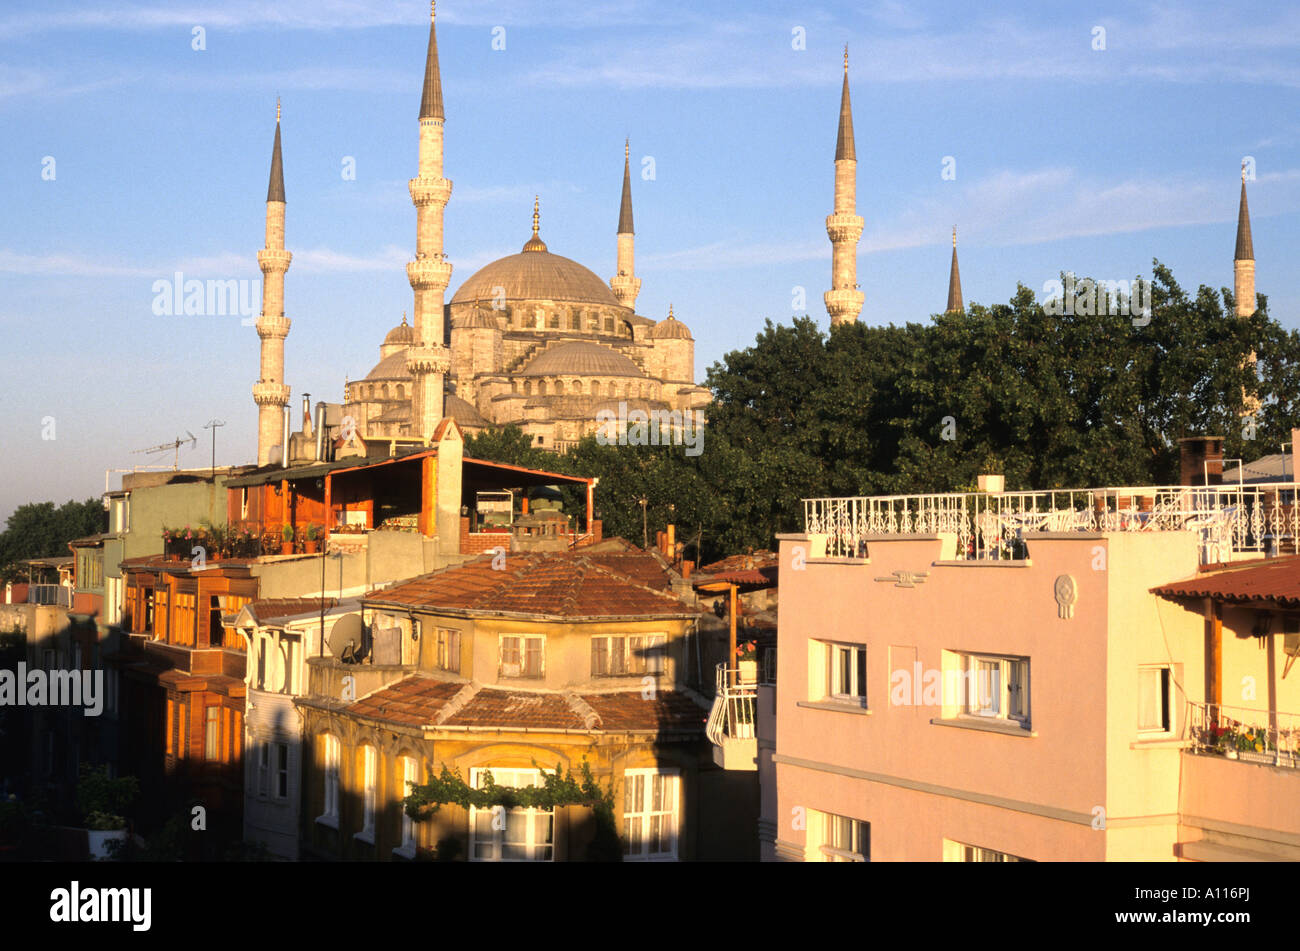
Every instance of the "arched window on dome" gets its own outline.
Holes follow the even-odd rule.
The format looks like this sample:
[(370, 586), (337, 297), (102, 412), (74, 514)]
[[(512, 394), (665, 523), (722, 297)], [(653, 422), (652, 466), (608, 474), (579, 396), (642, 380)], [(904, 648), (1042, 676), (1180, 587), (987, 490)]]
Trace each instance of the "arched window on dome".
[(582, 319), (581, 312), (576, 310), (571, 314), (570, 323), (570, 330), (582, 330)]
[(581, 380), (574, 380), (572, 386), (574, 395), (580, 396), (583, 395), (583, 388)]
[(550, 315), (549, 322), (550, 329), (561, 329), (561, 319), (559, 313), (554, 313)]
[(532, 382), (529, 380), (524, 382), (523, 391), (524, 395), (528, 396), (532, 395)]
[(386, 383), (381, 386), (381, 398), (386, 401), (389, 397), (389, 391), (388, 386)]
[(545, 380), (540, 380), (538, 383), (538, 395), (543, 396), (547, 395), (547, 384)]
[(632, 398), (632, 387), (630, 383), (624, 385), (624, 398)]
[(565, 386), (562, 380), (557, 380), (555, 383), (555, 396), (561, 396), (565, 395)]
[(611, 317), (604, 317), (604, 333), (614, 333), (614, 319)]
[(396, 387), (396, 398), (399, 400), (405, 400), (405, 394), (404, 385), (398, 384)]

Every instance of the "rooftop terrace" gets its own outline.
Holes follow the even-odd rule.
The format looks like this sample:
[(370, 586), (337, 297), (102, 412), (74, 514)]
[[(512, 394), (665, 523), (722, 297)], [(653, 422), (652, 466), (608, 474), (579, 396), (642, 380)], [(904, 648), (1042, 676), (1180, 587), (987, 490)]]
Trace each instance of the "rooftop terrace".
[(956, 557), (962, 560), (1002, 560), (1027, 558), (1027, 545), (1036, 533), (1158, 532), (1193, 531), (1199, 538), (1202, 565), (1300, 551), (1300, 511), (1295, 503), (1300, 484), (1290, 481), (1241, 485), (1112, 487), (1064, 490), (955, 493), (805, 499), (805, 531), (825, 537), (827, 557), (866, 557), (867, 542), (875, 538), (946, 533), (957, 536)]

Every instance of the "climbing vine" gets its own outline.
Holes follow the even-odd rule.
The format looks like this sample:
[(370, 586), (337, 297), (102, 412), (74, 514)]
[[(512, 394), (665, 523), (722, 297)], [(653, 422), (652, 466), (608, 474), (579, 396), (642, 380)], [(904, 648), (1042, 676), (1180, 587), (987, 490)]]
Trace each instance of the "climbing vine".
[(427, 783), (413, 785), (410, 794), (403, 799), (406, 815), (419, 822), (437, 812), (443, 804), (451, 803), (466, 808), (490, 809), (499, 806), (505, 809), (524, 808), (550, 809), (572, 805), (592, 808), (597, 834), (588, 848), (588, 859), (596, 861), (621, 861), (622, 845), (618, 835), (614, 809), (613, 781), (603, 789), (596, 781), (585, 757), (577, 774), (558, 763), (553, 773), (542, 771), (533, 760), (533, 765), (542, 774), (542, 785), (518, 788), (496, 785), (490, 769), (484, 772), (481, 788), (472, 788), (458, 773), (445, 764), (436, 778), (430, 769)]

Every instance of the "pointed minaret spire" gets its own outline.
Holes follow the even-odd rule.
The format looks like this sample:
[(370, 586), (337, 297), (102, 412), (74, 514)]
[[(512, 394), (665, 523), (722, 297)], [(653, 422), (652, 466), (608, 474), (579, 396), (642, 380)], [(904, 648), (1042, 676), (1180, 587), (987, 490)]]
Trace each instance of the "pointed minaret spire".
[[(444, 214), (453, 186), (443, 175), (445, 118), (436, 42), (436, 3), (431, 1), (431, 22), (419, 122), (420, 131), (418, 173), (408, 186), (417, 214), (416, 258), (406, 266), (414, 296), (413, 325), (415, 345), (407, 351), (407, 368), (413, 378), (411, 433), (428, 445), (444, 414), (444, 380), (450, 368), (450, 353), (445, 344), (445, 293), (453, 273), (444, 250)], [(432, 525), (422, 524), (425, 535), (434, 533)], [(438, 532), (450, 530), (440, 520)]]
[(539, 196), (535, 196), (532, 225), (532, 236), (526, 243), (523, 248), (523, 252), (545, 252), (548, 250), (546, 244), (541, 240), (539, 235), (540, 227), (540, 201)]
[(835, 191), (833, 212), (826, 220), (827, 232), (832, 244), (832, 289), (826, 293), (824, 299), (833, 326), (856, 321), (862, 309), (864, 297), (857, 284), (857, 245), (864, 227), (863, 219), (856, 214), (856, 159), (848, 77), (848, 49), (846, 44), (844, 58), (844, 74), (835, 161)]
[(436, 0), (431, 0), (431, 19), (420, 115), (421, 119), (435, 118), (445, 120), (436, 36), (436, 27), (434, 21), (436, 17)]
[(282, 203), (286, 201), (284, 184), (280, 126), (281, 118), (281, 102), (277, 98), (276, 121), (271, 168), (267, 198), (268, 202), (276, 201)]
[(630, 138), (625, 141), (625, 163), (617, 238), (617, 275), (610, 280), (611, 289), (619, 303), (629, 308), (634, 308), (641, 284), (641, 280), (635, 277), (635, 246), (631, 188), (630, 159)]
[(856, 160), (850, 93), (848, 77), (848, 47), (846, 43), (844, 55), (844, 74), (836, 153), (836, 161), (847, 159)]
[(957, 249), (956, 228), (954, 225), (952, 235), (953, 250), (951, 264), (948, 297), (946, 313), (958, 313), (964, 311), (964, 306), (958, 264)]
[(1234, 283), (1235, 311), (1237, 316), (1248, 316), (1256, 311), (1255, 278), (1255, 264), (1246, 188), (1246, 168), (1243, 162), (1238, 222), (1234, 260)]
[(284, 316), (284, 279), (293, 255), (285, 249), (285, 196), (280, 124), (281, 110), (277, 99), (277, 116), (266, 210), (265, 248), (257, 253), (259, 266), (264, 275), (262, 312), (254, 324), (261, 342), (258, 382), (253, 387), (254, 400), (258, 408), (258, 466), (270, 464), (272, 448), (281, 446), (281, 460), (288, 449), (282, 446), (283, 413), (290, 400), (290, 388), (284, 384), (284, 343), (292, 322)]

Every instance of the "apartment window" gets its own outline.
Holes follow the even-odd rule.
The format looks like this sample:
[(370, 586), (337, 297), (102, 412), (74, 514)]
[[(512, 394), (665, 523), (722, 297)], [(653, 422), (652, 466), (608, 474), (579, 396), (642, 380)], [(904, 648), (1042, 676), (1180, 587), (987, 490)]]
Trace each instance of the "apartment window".
[(646, 674), (661, 675), (664, 670), (664, 648), (667, 636), (660, 634), (648, 635), (622, 635), (593, 637), (591, 648), (591, 672), (593, 676), (613, 676)]
[(265, 743), (259, 744), (258, 763), (257, 787), (259, 798), (268, 796), (270, 764), (270, 746)]
[[(415, 851), (415, 825), (403, 806), (401, 814), (401, 843), (397, 851), (408, 856), (413, 856)], [(401, 758), (402, 770), (402, 798), (410, 794), (412, 786), (418, 783), (418, 764), (415, 758), (407, 756)]]
[(659, 771), (651, 769), (626, 770), (624, 777), (624, 854), (626, 860), (673, 860), (677, 859), (678, 807), (680, 796), (680, 777), (676, 771)]
[[(470, 807), (471, 854), (471, 861), (552, 861), (554, 856), (554, 810), (534, 808), (517, 808), (506, 810), (500, 807), (481, 809)], [(536, 769), (475, 768), (470, 770), (472, 788), (482, 788), (485, 776), (490, 772), (496, 785), (524, 788), (540, 785), (542, 773)]]
[(544, 669), (544, 638), (539, 636), (501, 636), (501, 676), (505, 678), (542, 678)]
[(377, 750), (372, 746), (367, 745), (362, 748), (363, 758), (363, 815), (362, 830), (358, 835), (373, 842), (375, 821), (376, 788), (377, 768)]
[(330, 735), (323, 736), (324, 768), (323, 812), (321, 818), (337, 823), (339, 811), (339, 768), (340, 752), (338, 739)]
[(449, 672), (460, 673), (460, 631), (452, 629), (437, 629), (436, 663), (438, 668)]
[(283, 743), (274, 743), (275, 753), (275, 799), (284, 800), (288, 798), (289, 762), (289, 749), (287, 744)]
[(1029, 723), (1029, 660), (1025, 658), (969, 654), (958, 654), (959, 708), (966, 715), (1013, 721), (1023, 725)]
[(205, 759), (212, 761), (217, 761), (221, 759), (221, 707), (213, 705), (205, 708), (205, 730), (204, 753)]
[(870, 860), (870, 824), (864, 821), (832, 814), (823, 814), (821, 818), (822, 830), (820, 849), (822, 860), (828, 862), (866, 862)]
[(814, 645), (823, 653), (822, 666), (824, 673), (824, 681), (822, 685), (822, 699), (855, 704), (865, 707), (867, 703), (866, 688), (866, 646), (860, 644), (824, 643)]
[(949, 840), (944, 840), (944, 862), (1031, 862), (1035, 860), (1019, 857), (1011, 854), (990, 849)]
[(1172, 697), (1172, 680), (1171, 671), (1168, 666), (1151, 666), (1138, 668), (1138, 729), (1140, 733), (1167, 734), (1172, 732), (1173, 724)]

